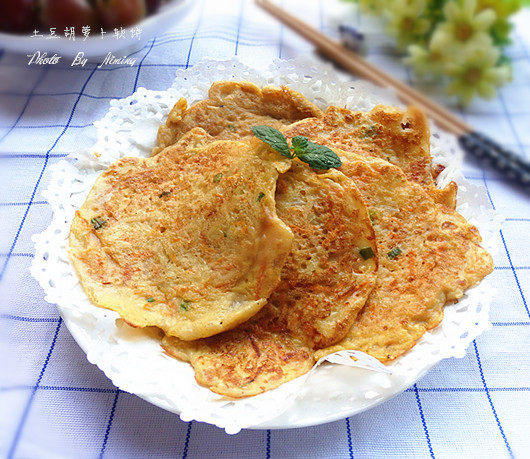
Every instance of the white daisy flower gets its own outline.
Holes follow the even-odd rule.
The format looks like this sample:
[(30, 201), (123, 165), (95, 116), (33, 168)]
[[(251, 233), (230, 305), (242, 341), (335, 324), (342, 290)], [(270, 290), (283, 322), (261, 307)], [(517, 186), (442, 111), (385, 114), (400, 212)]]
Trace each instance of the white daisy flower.
[(492, 45), (490, 47), (482, 48), (468, 47), (460, 58), (447, 62), (445, 66), (445, 72), (452, 80), (447, 89), (448, 94), (456, 96), (465, 105), (469, 104), (476, 94), (484, 98), (489, 99), (495, 96), (496, 92), (496, 88), (506, 84), (510, 79), (511, 74), (510, 67), (506, 65), (497, 65), (500, 56), (500, 52), (498, 48)]

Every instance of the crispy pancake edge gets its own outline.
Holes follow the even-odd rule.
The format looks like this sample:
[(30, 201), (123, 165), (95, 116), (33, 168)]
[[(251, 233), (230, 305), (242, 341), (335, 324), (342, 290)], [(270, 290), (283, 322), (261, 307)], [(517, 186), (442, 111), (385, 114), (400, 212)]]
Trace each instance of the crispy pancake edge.
[[(316, 359), (336, 351), (348, 349), (361, 350), (385, 362), (396, 358), (414, 346), (426, 331), (436, 327), (443, 320), (443, 307), (447, 302), (460, 299), (465, 290), (479, 283), (494, 268), (491, 256), (479, 245), (481, 240), (477, 229), (455, 211), (446, 206), (434, 202), (420, 186), (408, 181), (400, 169), (380, 159), (361, 157), (352, 153), (337, 151), (343, 162), (342, 172), (355, 181), (370, 210), (377, 212), (374, 224), (380, 257), (380, 264), (377, 285), (343, 342), (317, 352)], [(402, 250), (401, 254), (392, 259), (388, 254), (396, 246)], [(411, 212), (410, 217), (404, 218), (403, 212)], [(405, 277), (397, 277), (401, 268)], [(414, 243), (416, 239), (421, 242), (421, 247)], [(430, 225), (436, 225), (436, 230), (431, 230)], [(416, 236), (412, 230), (421, 231)], [(408, 235), (402, 232), (411, 229)], [(396, 186), (387, 186), (391, 182)]]
[(175, 143), (189, 130), (194, 127), (202, 128), (216, 139), (239, 139), (253, 135), (250, 129), (252, 125), (265, 124), (278, 128), (308, 117), (322, 117), (322, 111), (301, 94), (285, 86), (278, 87), (271, 85), (260, 88), (251, 82), (218, 81), (213, 83), (209, 90), (207, 99), (199, 101), (188, 107), (187, 102), (184, 98), (179, 99), (170, 112), (164, 125), (160, 126), (157, 137), (158, 145), (152, 150), (152, 155), (156, 155), (166, 147)]
[[(270, 167), (276, 176), (270, 190), (264, 190), (264, 195), (259, 204), (263, 208), (262, 215), (263, 222), (271, 238), (262, 238), (258, 243), (256, 251), (257, 257), (249, 276), (258, 275), (260, 290), (255, 290), (259, 296), (241, 304), (238, 310), (232, 312), (230, 317), (223, 317), (219, 322), (204, 324), (204, 329), (197, 331), (187, 323), (180, 324), (176, 321), (166, 317), (161, 318), (159, 313), (152, 309), (170, 310), (169, 305), (164, 302), (146, 302), (147, 295), (143, 297), (130, 293), (131, 287), (101, 280), (112, 270), (113, 263), (105, 262), (107, 258), (103, 251), (97, 234), (90, 222), (90, 218), (94, 212), (92, 198), (99, 196), (105, 201), (109, 195), (105, 181), (109, 175), (115, 174), (120, 167), (131, 168), (148, 164), (162, 164), (172, 153), (176, 157), (182, 155), (182, 149), (169, 148), (165, 153), (154, 158), (125, 158), (119, 161), (100, 176), (82, 207), (76, 214), (71, 229), (69, 255), (86, 293), (94, 304), (117, 311), (127, 323), (137, 327), (158, 326), (170, 334), (176, 334), (185, 339), (194, 339), (218, 333), (236, 326), (258, 312), (264, 305), (267, 297), (279, 280), (280, 272), (292, 242), (292, 233), (282, 221), (277, 217), (274, 205), (274, 191), (279, 169), (283, 171), (290, 166), (288, 161), (269, 159)], [(265, 266), (273, 274), (264, 276), (257, 272)], [(251, 148), (258, 148), (263, 153), (263, 149), (257, 140)], [(217, 148), (218, 141), (204, 148)], [(160, 190), (152, 190), (158, 199)], [(264, 153), (270, 158), (270, 153)]]

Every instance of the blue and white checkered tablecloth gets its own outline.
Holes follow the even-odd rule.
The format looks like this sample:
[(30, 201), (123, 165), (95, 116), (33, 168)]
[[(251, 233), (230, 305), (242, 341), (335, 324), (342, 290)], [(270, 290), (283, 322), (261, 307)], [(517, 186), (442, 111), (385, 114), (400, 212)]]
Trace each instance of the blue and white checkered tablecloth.
[[(0, 51), (0, 457), (34, 458), (61, 457), (306, 457), (507, 457), (530, 457), (530, 263), (530, 199), (500, 176), (469, 161), (464, 164), (466, 178), (487, 188), (490, 204), (507, 217), (499, 236), (500, 248), (491, 277), (499, 292), (490, 309), (493, 328), (471, 345), (465, 358), (443, 361), (412, 388), (388, 402), (360, 415), (322, 426), (293, 430), (245, 431), (233, 437), (214, 427), (194, 422), (184, 423), (177, 417), (115, 387), (86, 358), (65, 327), (54, 305), (46, 303), (42, 290), (28, 273), (34, 250), (31, 236), (44, 230), (51, 220), (51, 209), (42, 194), (49, 180), (49, 166), (80, 146), (91, 144), (94, 132), (91, 123), (105, 115), (111, 99), (128, 96), (139, 87), (166, 89), (172, 82), (175, 69), (191, 66), (205, 56), (228, 58), (236, 55), (246, 64), (265, 67), (275, 57), (287, 58), (311, 52), (312, 47), (257, 9), (251, 1), (197, 0), (195, 5), (175, 27), (135, 51), (136, 65), (97, 69), (94, 64), (73, 68), (67, 63), (47, 67), (27, 66), (27, 58)], [(510, 52), (514, 63), (514, 81), (491, 102), (478, 102), (462, 113), (468, 122), (530, 159), (530, 18), (521, 15)], [(344, 14), (336, 2), (293, 0), (284, 4), (329, 34)], [(394, 74), (410, 81), (410, 76), (384, 43), (374, 40), (368, 58)]]

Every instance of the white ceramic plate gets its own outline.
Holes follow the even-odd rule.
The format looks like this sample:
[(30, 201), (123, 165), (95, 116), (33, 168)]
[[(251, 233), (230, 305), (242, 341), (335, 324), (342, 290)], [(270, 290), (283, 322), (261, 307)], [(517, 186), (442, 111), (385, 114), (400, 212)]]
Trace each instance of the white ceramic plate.
[[(74, 42), (62, 36), (56, 39), (46, 39), (46, 30), (40, 31), (45, 37), (33, 38), (29, 34), (23, 35), (0, 32), (0, 42), (5, 50), (26, 54), (32, 54), (36, 51), (47, 52), (49, 57), (55, 53), (68, 58), (75, 57), (79, 52), (83, 52), (85, 58), (92, 58), (104, 56), (110, 52), (115, 54), (119, 52), (123, 53), (140, 47), (164, 31), (174, 26), (177, 21), (184, 16), (193, 0), (171, 0), (167, 4), (163, 5), (159, 11), (145, 18), (135, 25), (125, 29), (124, 37), (116, 39), (111, 31), (102, 38), (99, 34), (86, 38), (77, 36)], [(131, 37), (130, 31), (134, 27), (141, 28), (140, 39)], [(56, 31), (58, 35), (62, 35), (62, 31)]]
[[(412, 378), (403, 378), (399, 384), (393, 384), (375, 393), (373, 397), (365, 398), (352, 391), (351, 381), (359, 380), (371, 381), (378, 386), (385, 375), (377, 374), (368, 370), (358, 368), (338, 366), (323, 368), (310, 376), (309, 383), (303, 390), (295, 403), (283, 413), (267, 422), (250, 427), (253, 429), (277, 429), (298, 428), (318, 425), (339, 420), (360, 413), (376, 406), (392, 398), (409, 388), (428, 372), (438, 362), (434, 362), (425, 366), (420, 373), (414, 374)], [(86, 332), (86, 328), (80, 325), (78, 321), (72, 320), (68, 313), (64, 314), (60, 308), (61, 315), (70, 333), (85, 353), (89, 354), (94, 345)], [(181, 414), (173, 405), (159, 398), (143, 394), (136, 394), (141, 398), (163, 409), (177, 414)], [(330, 392), (342, 396), (329, 397)], [(333, 379), (328, 373), (333, 369)]]
[[(80, 207), (97, 176), (110, 164), (124, 156), (147, 156), (154, 145), (157, 128), (179, 97), (186, 97), (190, 103), (205, 98), (212, 81), (231, 79), (251, 81), (262, 86), (267, 84), (288, 85), (322, 107), (332, 103), (366, 111), (379, 103), (396, 103), (390, 94), (382, 94), (360, 82), (344, 82), (330, 67), (302, 61), (277, 61), (266, 70), (252, 69), (235, 60), (222, 62), (209, 60), (177, 73), (173, 87), (165, 91), (148, 91), (142, 88), (128, 98), (112, 102), (107, 116), (95, 123), (98, 142), (87, 151), (79, 153), (77, 163), (62, 161), (53, 165), (49, 188), (44, 194), (55, 212), (50, 227), (33, 239), (37, 243), (31, 272), (43, 287), (48, 301), (57, 304), (67, 326), (75, 339), (86, 353), (89, 361), (97, 365), (120, 389), (133, 393), (162, 408), (179, 414), (184, 421), (196, 420), (214, 424), (233, 434), (243, 428), (290, 428), (321, 424), (356, 414), (384, 402), (412, 385), (443, 358), (463, 357), (471, 341), (489, 327), (488, 311), (493, 291), (487, 280), (469, 291), (458, 303), (446, 306), (442, 324), (422, 337), (414, 348), (387, 366), (391, 374), (333, 364), (321, 365), (307, 378), (303, 376), (266, 393), (240, 400), (226, 399), (197, 384), (191, 366), (164, 354), (157, 339), (123, 324), (116, 313), (93, 306), (84, 293), (67, 256), (66, 249), (70, 223), (76, 210)], [(485, 248), (492, 253), (496, 252), (498, 224), (494, 216), (486, 210), (487, 198), (484, 189), (467, 183), (459, 173), (461, 159), (455, 137), (432, 127), (432, 152), (438, 162), (447, 166), (441, 176), (442, 183), (453, 179), (459, 184), (459, 211), (481, 230)]]

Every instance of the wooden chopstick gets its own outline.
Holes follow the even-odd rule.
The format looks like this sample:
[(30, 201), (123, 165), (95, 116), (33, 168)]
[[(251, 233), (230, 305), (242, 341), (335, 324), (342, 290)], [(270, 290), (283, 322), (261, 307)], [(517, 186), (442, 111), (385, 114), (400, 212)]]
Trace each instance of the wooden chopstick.
[(382, 87), (390, 86), (395, 89), (398, 97), (402, 102), (411, 105), (416, 105), (423, 109), (429, 117), (433, 119), (439, 127), (459, 136), (474, 131), (469, 125), (446, 109), (414, 89), (389, 75), (336, 41), (324, 35), (316, 29), (268, 0), (256, 0), (256, 4), (312, 43), (326, 56), (347, 70)]
[(478, 132), (474, 131), (472, 127), (446, 109), (410, 87), (381, 70), (336, 41), (331, 39), (298, 18), (287, 12), (269, 0), (255, 0), (258, 5), (286, 25), (314, 44), (320, 52), (341, 66), (346, 70), (383, 87), (391, 86), (395, 89), (398, 97), (401, 101), (409, 105), (416, 105), (423, 109), (429, 117), (441, 128), (456, 135), (460, 144), (466, 152), (485, 163), (490, 165), (503, 174), (512, 182), (520, 185), (530, 192), (530, 163), (518, 155), (508, 150), (490, 138)]

